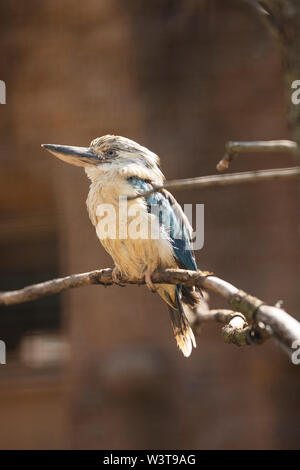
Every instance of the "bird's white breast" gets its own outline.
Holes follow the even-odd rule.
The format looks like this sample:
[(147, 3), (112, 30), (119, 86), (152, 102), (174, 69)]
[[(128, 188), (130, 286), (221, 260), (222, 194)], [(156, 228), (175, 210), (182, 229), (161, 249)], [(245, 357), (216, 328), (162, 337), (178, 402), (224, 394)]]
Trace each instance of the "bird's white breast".
[[(120, 204), (120, 196), (136, 195), (136, 191), (127, 180), (127, 176), (117, 171), (100, 172), (97, 178), (93, 177), (87, 201), (87, 206), (90, 218), (96, 229), (97, 235), (105, 249), (112, 257), (116, 265), (127, 277), (140, 277), (145, 269), (150, 268), (152, 272), (157, 268), (175, 267), (176, 265), (171, 244), (167, 237), (151, 239), (151, 231), (154, 216), (148, 213), (145, 202), (141, 198), (127, 201), (127, 206), (125, 216), (126, 220), (124, 226), (124, 201)], [(149, 236), (145, 239), (139, 238), (134, 229), (137, 223), (137, 216), (143, 228), (141, 236)], [(134, 217), (134, 213), (139, 214)]]

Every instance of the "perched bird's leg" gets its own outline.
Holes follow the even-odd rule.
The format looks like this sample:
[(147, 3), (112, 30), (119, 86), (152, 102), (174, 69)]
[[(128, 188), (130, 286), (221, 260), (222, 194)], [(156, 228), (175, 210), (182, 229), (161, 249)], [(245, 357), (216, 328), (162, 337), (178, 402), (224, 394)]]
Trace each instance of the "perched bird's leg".
[(122, 276), (122, 274), (120, 270), (116, 265), (113, 269), (112, 274), (112, 279), (114, 283), (122, 287), (126, 286), (120, 280), (120, 279)]
[(152, 272), (148, 266), (144, 272), (143, 271), (142, 278), (144, 278), (146, 284), (149, 290), (154, 293), (158, 290), (157, 289), (154, 285), (151, 278)]

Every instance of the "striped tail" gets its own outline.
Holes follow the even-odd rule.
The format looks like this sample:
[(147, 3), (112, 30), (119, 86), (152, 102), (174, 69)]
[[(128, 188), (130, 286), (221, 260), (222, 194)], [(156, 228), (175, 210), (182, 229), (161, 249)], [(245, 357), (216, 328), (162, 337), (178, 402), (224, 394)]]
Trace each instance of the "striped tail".
[[(199, 301), (199, 296), (189, 292), (178, 285), (161, 285), (163, 284), (157, 286), (157, 292), (168, 305), (172, 325), (176, 341), (179, 348), (185, 357), (189, 357), (192, 351), (193, 346), (196, 347), (196, 343), (194, 335), (186, 314), (185, 309), (189, 311), (196, 307), (196, 305)], [(182, 295), (184, 302), (180, 299)]]
[(169, 312), (174, 333), (175, 338), (178, 346), (181, 351), (185, 357), (189, 357), (192, 351), (192, 347), (196, 348), (196, 343), (194, 335), (192, 330), (186, 317), (179, 293), (178, 288), (176, 288), (176, 292), (177, 308), (176, 310), (169, 306)]

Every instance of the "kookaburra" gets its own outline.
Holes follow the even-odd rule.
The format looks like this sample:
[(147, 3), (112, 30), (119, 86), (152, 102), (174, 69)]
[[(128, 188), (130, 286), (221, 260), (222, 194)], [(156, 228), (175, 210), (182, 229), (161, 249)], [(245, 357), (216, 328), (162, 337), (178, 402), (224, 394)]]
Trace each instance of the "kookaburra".
[[(193, 332), (188, 321), (189, 311), (197, 306), (201, 298), (200, 294), (195, 288), (181, 285), (161, 284), (153, 285), (151, 275), (155, 269), (176, 268), (198, 270), (191, 245), (192, 233), (191, 225), (180, 206), (172, 195), (164, 189), (153, 193), (145, 197), (132, 198), (163, 184), (164, 176), (160, 169), (158, 156), (146, 148), (127, 138), (111, 135), (105, 135), (92, 141), (88, 148), (62, 145), (43, 144), (45, 148), (58, 158), (74, 165), (84, 167), (86, 173), (91, 182), (87, 202), (87, 207), (90, 219), (102, 244), (114, 261), (113, 280), (119, 283), (122, 276), (132, 278), (143, 277), (147, 285), (152, 291), (156, 291), (168, 305), (173, 328), (177, 343), (184, 356), (188, 357), (196, 344)], [(141, 236), (129, 227), (135, 220), (138, 214), (140, 224), (152, 229), (147, 231), (147, 236)], [(114, 214), (106, 218), (109, 230), (103, 230), (103, 217), (106, 209), (112, 207)], [(124, 196), (126, 200), (126, 213), (121, 216), (120, 207), (124, 208)], [(121, 219), (125, 215), (126, 225), (121, 229)]]

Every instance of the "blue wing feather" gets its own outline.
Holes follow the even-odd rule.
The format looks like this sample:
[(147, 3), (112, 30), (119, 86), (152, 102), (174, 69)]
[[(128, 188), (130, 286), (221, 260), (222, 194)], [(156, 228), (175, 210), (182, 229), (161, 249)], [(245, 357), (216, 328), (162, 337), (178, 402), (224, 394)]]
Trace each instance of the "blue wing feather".
[[(156, 192), (146, 197), (147, 210), (152, 212), (151, 207), (155, 206), (159, 208), (159, 223), (169, 235), (174, 251), (174, 255), (180, 268), (192, 270), (197, 270), (197, 266), (191, 245), (191, 228), (181, 208), (173, 196), (167, 190), (163, 190), (160, 192)], [(131, 176), (128, 181), (132, 186), (140, 192), (146, 192), (154, 188), (150, 181)]]

